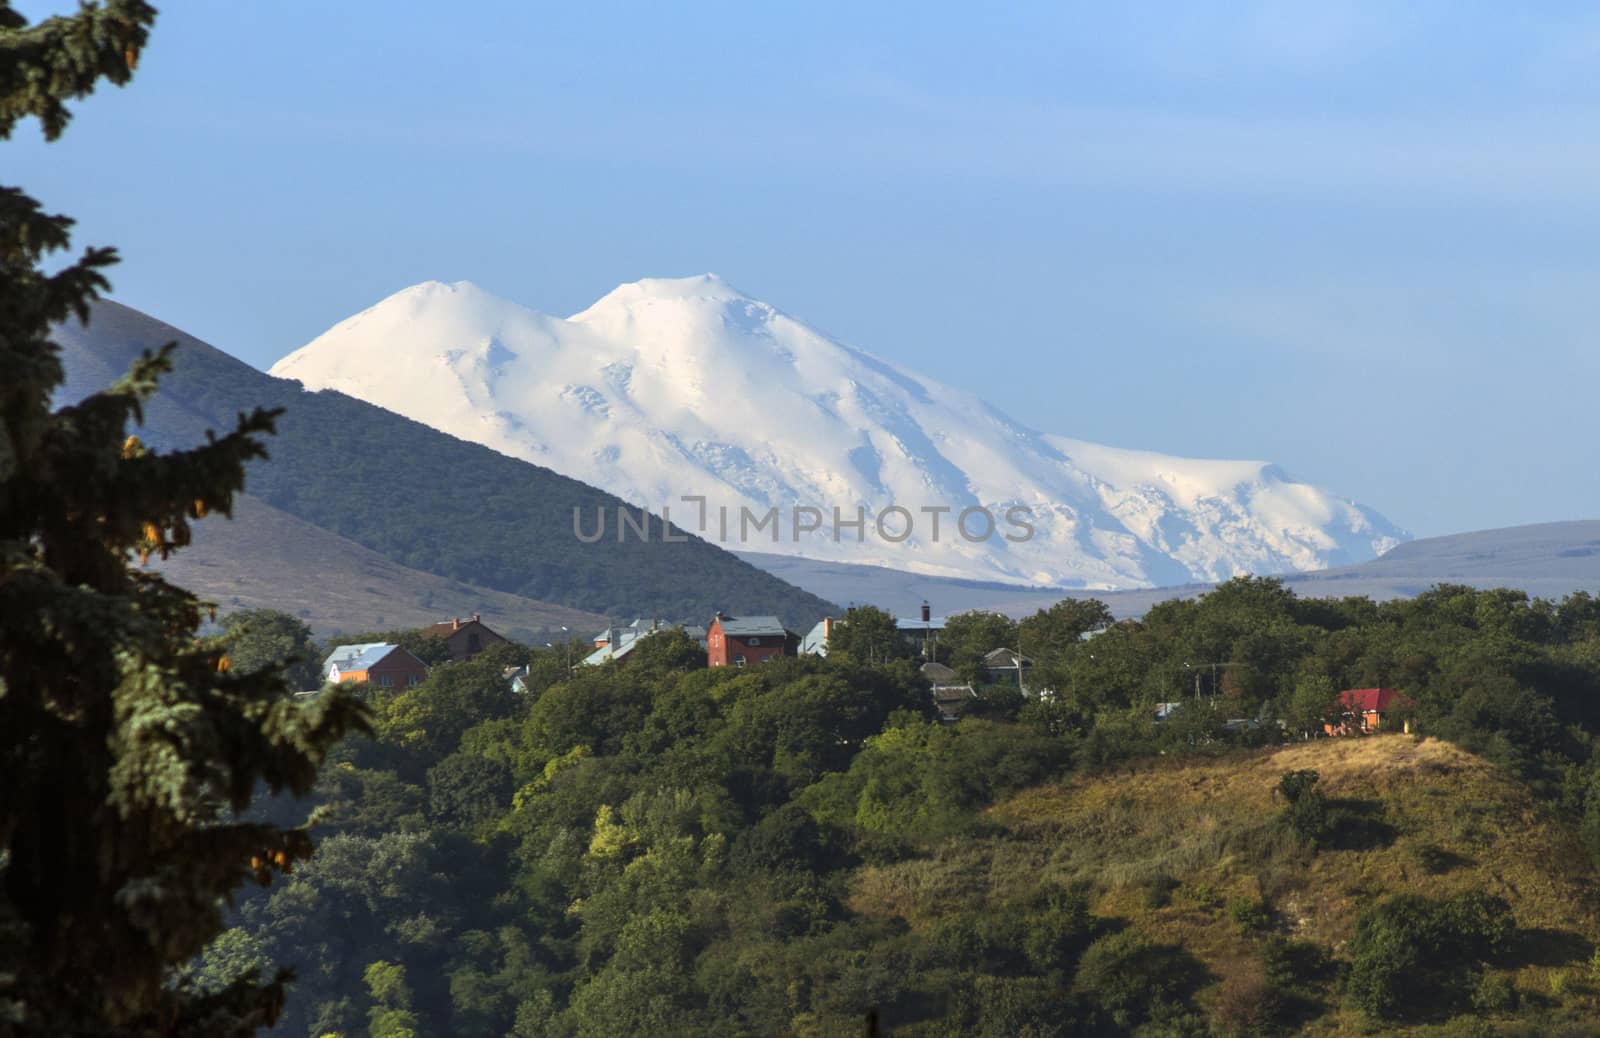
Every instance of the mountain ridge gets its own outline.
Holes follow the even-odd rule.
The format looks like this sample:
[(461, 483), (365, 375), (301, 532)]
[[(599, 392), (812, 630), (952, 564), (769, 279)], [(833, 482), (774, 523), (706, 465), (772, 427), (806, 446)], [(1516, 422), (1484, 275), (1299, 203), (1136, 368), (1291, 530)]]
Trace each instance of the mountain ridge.
[[(401, 290), (343, 321), (273, 365), (271, 373), (402, 411), (436, 428), (590, 482), (652, 511), (685, 508), (683, 497), (705, 497), (711, 513), (727, 510), (740, 536), (724, 538), (720, 522), (696, 528), (737, 550), (792, 554), (827, 561), (888, 566), (934, 576), (1087, 589), (1150, 586), (1260, 572), (1318, 568), (1368, 559), (1410, 536), (1372, 510), (1295, 479), (1271, 462), (1193, 459), (1110, 447), (1034, 430), (977, 397), (811, 329), (779, 308), (744, 294), (716, 275), (625, 283), (570, 317), (554, 317), (465, 283), (426, 282)], [(744, 509), (759, 517), (777, 511), (770, 531), (738, 525)], [(851, 538), (851, 520), (865, 515), (869, 531)], [(822, 515), (822, 528), (810, 531), (809, 508)]]
[(663, 537), (668, 529), (656, 518), (645, 535), (585, 544), (574, 536), (574, 515), (624, 507), (619, 498), (548, 469), (510, 458), (371, 404), (335, 393), (314, 393), (270, 376), (172, 326), (116, 302), (96, 302), (87, 327), (71, 321), (54, 330), (68, 377), (57, 399), (73, 400), (112, 382), (141, 351), (177, 341), (173, 369), (147, 407), (141, 437), (156, 448), (182, 448), (200, 441), (208, 429), (228, 429), (235, 414), (258, 406), (286, 408), (268, 445), (270, 459), (249, 465), (247, 489), (269, 506), (348, 539), (408, 568), (540, 602), (616, 617), (644, 615), (702, 622), (716, 610), (776, 613), (801, 629), (831, 610), (829, 603), (785, 583), (696, 537)]
[[(1508, 588), (1553, 601), (1578, 591), (1600, 592), (1600, 520), (1569, 520), (1419, 538), (1398, 546), (1376, 559), (1355, 565), (1311, 572), (1272, 574), (1302, 597), (1366, 596), (1378, 600), (1412, 597), (1440, 584), (1463, 584), (1481, 589)], [(1157, 588), (1092, 592), (986, 584), (923, 576), (885, 568), (824, 562), (750, 552), (742, 557), (791, 583), (844, 604), (869, 602), (904, 615), (913, 615), (921, 601), (931, 601), (938, 612), (953, 613), (971, 609), (1001, 612), (1019, 618), (1052, 605), (1064, 597), (1094, 597), (1104, 602), (1119, 619), (1140, 617), (1157, 602), (1206, 594), (1216, 586), (1210, 583), (1191, 583)]]

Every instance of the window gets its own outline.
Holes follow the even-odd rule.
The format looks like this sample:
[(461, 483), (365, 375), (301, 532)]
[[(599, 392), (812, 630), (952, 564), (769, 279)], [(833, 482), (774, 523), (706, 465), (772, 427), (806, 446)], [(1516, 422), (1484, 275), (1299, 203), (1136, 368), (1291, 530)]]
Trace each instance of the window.
[(469, 632), (468, 643), (468, 653), (475, 653), (481, 650), (481, 640), (480, 635), (476, 632)]
[(749, 637), (746, 641), (747, 645), (751, 647), (760, 647), (760, 641), (759, 637)]
[(745, 655), (735, 655), (733, 658), (734, 665), (741, 668), (745, 666), (747, 661)]
[(392, 677), (388, 674), (381, 674), (377, 676), (378, 684), (382, 687), (387, 688), (392, 687)]
[(415, 675), (408, 675), (407, 684), (407, 688), (414, 688), (420, 683), (420, 679)]

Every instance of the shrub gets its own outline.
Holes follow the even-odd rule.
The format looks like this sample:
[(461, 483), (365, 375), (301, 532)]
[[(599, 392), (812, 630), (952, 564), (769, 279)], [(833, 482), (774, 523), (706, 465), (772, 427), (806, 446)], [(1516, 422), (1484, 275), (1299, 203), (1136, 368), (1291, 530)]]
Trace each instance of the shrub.
[(965, 911), (940, 919), (929, 934), (930, 944), (943, 962), (963, 969), (980, 972), (1010, 972), (1023, 965), (1019, 952), (1035, 939), (1035, 921), (1014, 910)]
[(1253, 1035), (1262, 1033), (1276, 1020), (1279, 1010), (1278, 994), (1264, 976), (1256, 972), (1240, 976), (1229, 977), (1221, 984), (1212, 1007), (1213, 1022), (1226, 1035)]
[(1476, 1010), (1492, 1013), (1513, 1011), (1518, 1005), (1518, 995), (1511, 977), (1502, 973), (1488, 973), (1481, 977), (1473, 992), (1471, 1003)]
[(1076, 976), (1077, 987), (1087, 1000), (1119, 1028), (1128, 1028), (1166, 1008), (1181, 1005), (1204, 976), (1201, 967), (1187, 952), (1176, 946), (1158, 943), (1137, 930), (1129, 929), (1098, 939), (1084, 952)]
[(1327, 975), (1332, 962), (1327, 951), (1313, 942), (1293, 940), (1276, 935), (1263, 943), (1260, 954), (1267, 980), (1275, 986), (1282, 988), (1303, 988)]
[(1238, 899), (1229, 905), (1229, 915), (1238, 930), (1242, 934), (1258, 933), (1267, 930), (1271, 924), (1271, 912), (1266, 903), (1258, 899)]
[(1277, 788), (1279, 793), (1289, 805), (1293, 806), (1312, 793), (1320, 779), (1320, 774), (1313, 769), (1285, 771), (1281, 777)]
[(1161, 872), (1147, 879), (1144, 888), (1144, 902), (1146, 907), (1152, 909), (1160, 908), (1170, 904), (1173, 891), (1180, 886), (1179, 882), (1168, 873)]
[(1223, 903), (1221, 897), (1211, 885), (1203, 883), (1197, 883), (1184, 886), (1180, 892), (1185, 900), (1202, 910), (1210, 912), (1219, 909)]
[(1351, 968), (1348, 991), (1359, 1007), (1379, 1017), (1391, 1018), (1459, 1005), (1473, 986), (1478, 963), (1501, 952), (1515, 927), (1505, 900), (1479, 892), (1469, 892), (1439, 902), (1408, 894), (1394, 895), (1362, 911), (1350, 948)]
[(1076, 960), (1090, 933), (1091, 925), (1088, 901), (1082, 894), (1056, 886), (1049, 886), (1036, 893), (1028, 904), (1023, 949), (1034, 968), (1042, 972), (1068, 969)]
[(1325, 841), (1330, 831), (1329, 810), (1325, 795), (1316, 786), (1321, 776), (1314, 770), (1296, 770), (1283, 773), (1277, 788), (1288, 804), (1283, 818), (1288, 827), (1306, 841), (1314, 845)]

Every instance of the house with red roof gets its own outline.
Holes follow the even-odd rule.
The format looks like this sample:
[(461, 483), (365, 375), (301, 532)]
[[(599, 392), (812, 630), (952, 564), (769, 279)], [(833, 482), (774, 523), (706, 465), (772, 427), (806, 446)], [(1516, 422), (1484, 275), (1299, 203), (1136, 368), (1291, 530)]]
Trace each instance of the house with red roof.
[(483, 624), (478, 614), (474, 614), (469, 618), (456, 618), (431, 625), (423, 629), (422, 633), (425, 638), (438, 639), (444, 642), (453, 661), (459, 662), (471, 659), (492, 645), (506, 643), (506, 639)]
[[(1387, 688), (1368, 688), (1341, 691), (1338, 698), (1343, 718), (1339, 724), (1325, 723), (1325, 731), (1329, 736), (1374, 732), (1394, 727), (1396, 713), (1408, 713), (1416, 707), (1414, 701), (1396, 690)], [(1403, 729), (1409, 731), (1409, 720), (1403, 723)]]

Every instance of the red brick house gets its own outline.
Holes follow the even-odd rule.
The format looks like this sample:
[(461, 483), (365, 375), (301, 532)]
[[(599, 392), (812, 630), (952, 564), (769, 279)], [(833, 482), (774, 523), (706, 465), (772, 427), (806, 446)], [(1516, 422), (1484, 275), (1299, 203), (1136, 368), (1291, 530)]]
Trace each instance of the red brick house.
[[(1410, 698), (1392, 689), (1384, 688), (1368, 688), (1342, 691), (1339, 695), (1339, 703), (1345, 719), (1339, 724), (1325, 724), (1327, 735), (1339, 735), (1374, 732), (1394, 726), (1393, 713), (1411, 711), (1416, 706)], [(1409, 723), (1404, 726), (1409, 730)]]
[(383, 688), (411, 688), (428, 678), (429, 669), (426, 664), (409, 652), (395, 645), (383, 643), (369, 643), (360, 645), (341, 646), (335, 649), (326, 662), (324, 672), (326, 680), (332, 683), (352, 682), (369, 684)]
[(453, 661), (459, 662), (471, 659), (492, 645), (503, 643), (507, 640), (482, 623), (479, 614), (474, 614), (468, 619), (454, 618), (450, 621), (439, 622), (423, 629), (424, 638), (444, 640)]
[(774, 658), (793, 654), (798, 638), (786, 630), (776, 616), (731, 617), (719, 612), (711, 622), (707, 634), (707, 658), (709, 667), (731, 666), (742, 667), (765, 663)]

